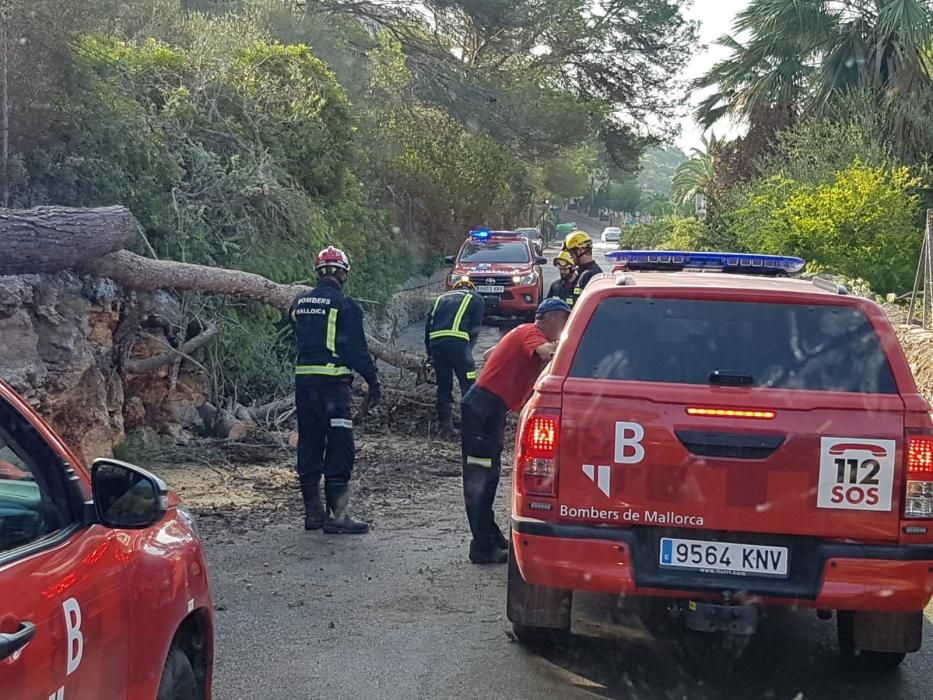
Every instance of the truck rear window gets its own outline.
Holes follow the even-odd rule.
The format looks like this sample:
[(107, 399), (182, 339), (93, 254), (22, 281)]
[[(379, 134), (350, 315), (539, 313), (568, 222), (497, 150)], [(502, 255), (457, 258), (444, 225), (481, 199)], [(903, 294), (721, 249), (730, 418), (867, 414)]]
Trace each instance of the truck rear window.
[(882, 344), (866, 316), (854, 307), (673, 299), (656, 299), (615, 297), (604, 300), (597, 308), (580, 341), (571, 370), (572, 377), (691, 384), (711, 384), (711, 374), (720, 371), (755, 387), (881, 394), (897, 394), (897, 388)]

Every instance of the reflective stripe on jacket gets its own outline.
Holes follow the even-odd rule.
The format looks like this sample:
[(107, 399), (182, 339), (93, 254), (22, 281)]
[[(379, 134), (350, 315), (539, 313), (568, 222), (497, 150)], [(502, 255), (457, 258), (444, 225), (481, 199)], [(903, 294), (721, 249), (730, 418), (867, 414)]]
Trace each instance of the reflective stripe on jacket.
[(485, 300), (476, 292), (471, 290), (457, 289), (441, 295), (437, 298), (431, 312), (428, 316), (425, 327), (425, 346), (429, 350), (431, 341), (453, 339), (475, 344), (483, 320), (485, 309)]
[(312, 290), (296, 297), (291, 306), (289, 317), (294, 327), (298, 349), (295, 376), (350, 377), (354, 371), (360, 374), (370, 385), (377, 381), (377, 370), (368, 349), (364, 332), (362, 311), (356, 302), (342, 293), (339, 283), (334, 279), (325, 278)]

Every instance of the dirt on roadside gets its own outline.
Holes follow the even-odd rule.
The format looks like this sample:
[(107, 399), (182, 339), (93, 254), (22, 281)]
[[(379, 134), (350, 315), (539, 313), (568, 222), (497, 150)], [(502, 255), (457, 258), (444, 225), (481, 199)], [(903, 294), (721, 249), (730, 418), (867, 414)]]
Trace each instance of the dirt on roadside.
[[(459, 487), (461, 472), (460, 445), (456, 442), (444, 442), (408, 434), (400, 435), (383, 428), (375, 432), (365, 432), (357, 435), (357, 458), (351, 483), (353, 515), (375, 522), (380, 529), (404, 529), (432, 519), (441, 507), (449, 507), (451, 486)], [(283, 519), (299, 519), (302, 508), (293, 458), (286, 458), (269, 463), (218, 466), (193, 463), (176, 465), (158, 464), (150, 465), (199, 517), (199, 528), (206, 537), (260, 530)], [(510, 453), (503, 455), (503, 464), (510, 464)], [(502, 470), (507, 474), (511, 468), (507, 466)]]

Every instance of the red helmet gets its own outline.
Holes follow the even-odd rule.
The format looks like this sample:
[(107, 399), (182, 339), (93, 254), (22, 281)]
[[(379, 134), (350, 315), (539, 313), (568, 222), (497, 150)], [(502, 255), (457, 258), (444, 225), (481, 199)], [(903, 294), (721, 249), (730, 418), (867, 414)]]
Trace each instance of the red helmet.
[(341, 250), (332, 246), (328, 246), (318, 254), (316, 259), (315, 270), (320, 270), (323, 268), (332, 267), (342, 269), (346, 271), (350, 271), (350, 264), (348, 256)]

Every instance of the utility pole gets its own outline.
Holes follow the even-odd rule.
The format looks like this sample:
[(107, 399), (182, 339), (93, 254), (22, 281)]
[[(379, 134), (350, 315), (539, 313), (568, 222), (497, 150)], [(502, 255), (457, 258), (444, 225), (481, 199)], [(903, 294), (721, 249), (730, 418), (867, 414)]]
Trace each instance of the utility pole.
[(0, 53), (2, 53), (2, 67), (0, 67), (0, 159), (2, 159), (2, 183), (0, 183), (0, 202), (4, 208), (8, 208), (10, 203), (9, 158), (9, 117), (10, 109), (8, 87), (10, 54), (8, 36), (8, 13), (6, 9), (0, 11)]

